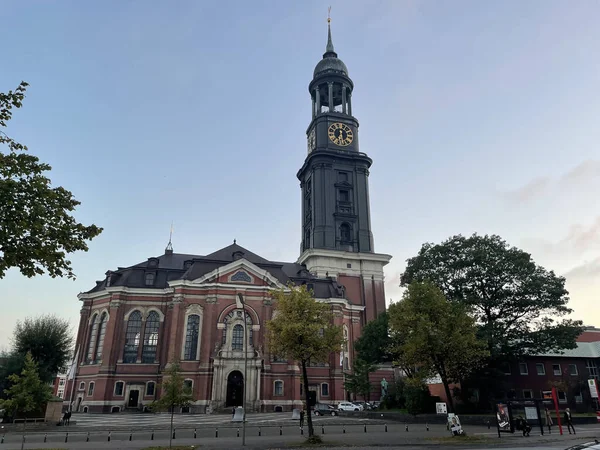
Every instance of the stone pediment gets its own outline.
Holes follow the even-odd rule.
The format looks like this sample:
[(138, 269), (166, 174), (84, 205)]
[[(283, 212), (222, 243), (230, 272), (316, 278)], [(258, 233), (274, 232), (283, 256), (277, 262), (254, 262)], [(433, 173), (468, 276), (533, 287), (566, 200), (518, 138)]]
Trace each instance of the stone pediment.
[(228, 284), (242, 286), (252, 286), (263, 287), (280, 288), (285, 287), (271, 273), (244, 259), (239, 259), (229, 264), (218, 268), (208, 273), (197, 279), (192, 281), (193, 284)]

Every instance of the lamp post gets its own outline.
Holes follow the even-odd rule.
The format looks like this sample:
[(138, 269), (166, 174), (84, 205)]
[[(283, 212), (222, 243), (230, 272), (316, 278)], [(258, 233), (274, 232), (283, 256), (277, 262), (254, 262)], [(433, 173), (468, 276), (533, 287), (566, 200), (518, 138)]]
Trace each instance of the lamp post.
[(243, 414), (242, 437), (242, 445), (245, 446), (246, 428), (246, 408), (247, 386), (247, 329), (246, 312), (244, 298), (242, 294), (238, 292), (238, 297), (242, 305), (243, 313), (244, 345), (243, 343), (244, 359), (244, 368), (243, 391)]

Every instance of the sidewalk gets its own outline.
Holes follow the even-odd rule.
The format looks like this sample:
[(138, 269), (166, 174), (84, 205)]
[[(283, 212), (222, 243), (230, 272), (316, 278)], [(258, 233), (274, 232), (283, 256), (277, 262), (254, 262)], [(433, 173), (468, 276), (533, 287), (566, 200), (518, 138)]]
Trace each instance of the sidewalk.
[[(575, 444), (585, 442), (600, 437), (600, 427), (596, 426), (579, 427), (579, 434), (559, 436), (557, 432), (546, 436), (535, 435), (525, 438), (518, 434), (497, 436), (494, 429), (489, 430), (485, 427), (467, 427), (468, 438), (451, 437), (444, 427), (439, 426), (433, 427), (428, 432), (423, 429), (416, 429), (408, 432), (402, 427), (394, 426), (387, 433), (377, 430), (365, 433), (356, 429), (345, 433), (338, 432), (322, 435), (320, 429), (315, 430), (324, 440), (329, 448), (351, 446), (356, 450), (358, 446), (370, 447), (372, 446), (398, 448), (409, 446), (417, 446), (421, 449), (445, 447), (460, 448), (519, 447), (552, 448), (563, 449)], [(52, 440), (43, 444), (43, 435), (38, 434), (28, 436), (25, 446), (26, 449), (69, 449), (98, 450), (141, 449), (152, 446), (168, 446), (168, 434), (154, 440), (144, 439), (128, 441), (127, 436), (120, 436), (120, 440), (102, 441), (86, 442), (86, 433), (70, 435), (69, 441), (65, 444), (63, 436), (52, 436)], [(246, 447), (242, 447), (242, 437), (203, 437), (194, 439), (187, 437), (174, 439), (173, 445), (196, 445), (203, 449), (262, 449), (287, 448), (302, 443), (306, 437), (297, 432), (281, 436), (248, 434), (246, 438)], [(20, 439), (12, 440), (19, 437), (12, 435), (10, 441), (0, 445), (0, 450), (20, 449)]]

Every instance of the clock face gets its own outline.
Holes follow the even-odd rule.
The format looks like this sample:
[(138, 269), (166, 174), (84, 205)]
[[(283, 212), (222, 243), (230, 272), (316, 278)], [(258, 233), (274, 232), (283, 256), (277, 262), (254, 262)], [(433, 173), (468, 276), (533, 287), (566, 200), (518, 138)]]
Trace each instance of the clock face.
[(310, 153), (315, 149), (316, 143), (315, 129), (314, 128), (310, 131), (307, 142), (308, 148), (308, 153)]
[(330, 140), (335, 144), (339, 146), (347, 146), (351, 144), (353, 140), (353, 131), (348, 125), (340, 123), (333, 123), (328, 130), (328, 135)]

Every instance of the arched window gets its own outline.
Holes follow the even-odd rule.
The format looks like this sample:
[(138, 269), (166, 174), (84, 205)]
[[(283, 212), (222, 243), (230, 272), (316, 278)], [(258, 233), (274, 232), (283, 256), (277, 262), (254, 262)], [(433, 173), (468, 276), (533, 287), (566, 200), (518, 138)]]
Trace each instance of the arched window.
[(89, 396), (93, 396), (95, 384), (93, 381), (89, 383), (88, 387), (88, 391), (87, 395)]
[(140, 342), (140, 337), (142, 322), (142, 315), (140, 311), (137, 310), (132, 312), (129, 316), (127, 324), (123, 360), (124, 363), (135, 363), (137, 360), (137, 355)]
[(147, 317), (144, 335), (144, 342), (142, 352), (142, 363), (154, 363), (156, 359), (158, 340), (158, 335), (160, 324), (160, 319), (159, 314), (155, 311), (151, 311)]
[(101, 316), (100, 321), (98, 337), (97, 342), (97, 347), (96, 351), (95, 360), (98, 361), (102, 358), (103, 347), (106, 330), (108, 315), (105, 311)]
[(284, 385), (283, 381), (279, 380), (275, 380), (277, 381), (274, 381), (274, 391), (273, 395), (276, 396), (283, 396), (284, 394)]
[[(224, 326), (222, 334), (222, 344), (224, 347), (227, 343), (228, 335), (228, 329), (233, 323), (237, 322), (237, 326), (241, 327), (242, 331), (241, 330), (240, 345), (239, 350), (243, 350), (243, 326), (238, 322), (241, 322), (243, 318), (243, 312), (240, 308), (229, 312), (223, 320)], [(253, 347), (253, 329), (252, 331), (253, 323), (252, 318), (247, 311), (245, 315), (245, 320), (247, 329), (248, 337), (248, 345)], [(232, 329), (232, 350), (236, 350), (233, 346), (234, 334), (235, 326), (233, 331)]]
[(95, 351), (97, 338), (98, 328), (99, 323), (98, 320), (98, 314), (95, 314), (92, 319), (91, 325), (91, 329), (89, 339), (87, 357), (87, 361), (90, 362), (93, 360), (94, 353)]
[(232, 350), (243, 350), (243, 340), (244, 330), (242, 325), (241, 324), (237, 324), (233, 327), (232, 334)]
[(350, 225), (346, 223), (343, 223), (340, 227), (340, 239), (342, 243), (350, 243), (352, 242), (351, 231)]
[(197, 360), (197, 355), (199, 332), (200, 316), (196, 314), (192, 314), (188, 316), (187, 323), (186, 336), (184, 352), (184, 360)]

